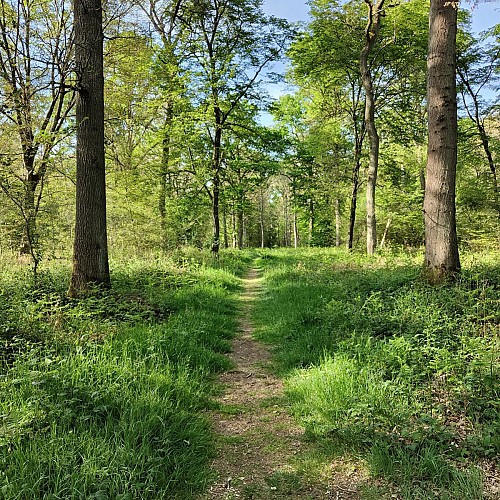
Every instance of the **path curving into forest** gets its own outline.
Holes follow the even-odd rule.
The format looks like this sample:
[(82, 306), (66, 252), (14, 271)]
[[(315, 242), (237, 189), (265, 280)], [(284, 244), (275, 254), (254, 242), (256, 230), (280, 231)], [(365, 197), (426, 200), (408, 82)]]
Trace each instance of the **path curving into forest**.
[(311, 458), (314, 454), (311, 449), (314, 445), (305, 439), (303, 428), (297, 425), (289, 413), (283, 390), (283, 382), (272, 374), (270, 368), (270, 353), (267, 347), (253, 338), (254, 328), (251, 318), (253, 305), (264, 291), (259, 269), (252, 268), (242, 281), (244, 286), (239, 313), (239, 335), (233, 340), (231, 358), (235, 367), (230, 371), (223, 373), (220, 378), (225, 390), (219, 398), (220, 408), (210, 414), (218, 439), (217, 456), (212, 465), (217, 473), (218, 478), (203, 499), (302, 499), (359, 499), (355, 486), (359, 479), (356, 472), (346, 475), (344, 470), (340, 476), (334, 469), (340, 464), (326, 463), (323, 475), (312, 477), (307, 470), (307, 457)]

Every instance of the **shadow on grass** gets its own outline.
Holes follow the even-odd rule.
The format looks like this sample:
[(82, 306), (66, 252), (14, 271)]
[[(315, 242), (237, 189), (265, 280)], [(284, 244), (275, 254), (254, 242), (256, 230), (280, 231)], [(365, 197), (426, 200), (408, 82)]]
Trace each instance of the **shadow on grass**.
[[(64, 287), (52, 277), (34, 294), (17, 293), (22, 305), (18, 306), (8, 297), (13, 328), (28, 320), (19, 337), (20, 347), (12, 355), (0, 384), (0, 498), (67, 498), (124, 499), (191, 498), (212, 480), (209, 464), (215, 448), (214, 438), (203, 412), (209, 405), (214, 388), (214, 374), (229, 367), (230, 363), (225, 356), (236, 327), (237, 301), (233, 292), (239, 289), (239, 281), (225, 270), (199, 267), (190, 270), (154, 269), (129, 268), (115, 273), (113, 291), (98, 293), (82, 301), (68, 301), (63, 294)], [(33, 343), (21, 345), (30, 331), (37, 332)]]
[(259, 338), (272, 345), (277, 371), (286, 378), (287, 393), (297, 417), (320, 444), (331, 442), (341, 452), (363, 457), (373, 474), (395, 483), (405, 498), (482, 498), (481, 474), (474, 464), (498, 455), (500, 451), (498, 401), (499, 395), (498, 332), (499, 319), (497, 282), (500, 266), (477, 266), (466, 270), (457, 284), (432, 288), (419, 279), (420, 267), (396, 262), (382, 268), (373, 258), (364, 264), (349, 254), (344, 264), (338, 252), (321, 251), (308, 263), (306, 251), (295, 255), (283, 252), (278, 259), (262, 259), (267, 275), (266, 293), (255, 312)]

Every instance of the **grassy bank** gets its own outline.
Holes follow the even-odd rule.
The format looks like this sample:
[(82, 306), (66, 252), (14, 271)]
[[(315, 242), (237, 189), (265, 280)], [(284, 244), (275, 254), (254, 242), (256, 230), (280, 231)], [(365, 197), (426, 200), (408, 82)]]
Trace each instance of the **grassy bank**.
[(213, 435), (202, 413), (209, 405), (214, 386), (212, 375), (228, 367), (226, 353), (235, 330), (236, 294), (240, 289), (237, 277), (247, 265), (244, 256), (224, 252), (218, 262), (197, 251), (176, 253), (168, 259), (112, 263), (113, 290), (79, 301), (67, 299), (68, 265), (46, 265), (34, 286), (32, 277), (9, 263), (2, 266), (0, 281), (0, 498), (10, 499), (59, 498), (130, 499), (187, 498), (204, 489), (212, 478), (208, 465), (214, 449)]
[(366, 498), (380, 498), (395, 491), (406, 499), (476, 499), (494, 496), (499, 484), (497, 459), (500, 452), (499, 322), (500, 270), (498, 255), (483, 256), (465, 264), (462, 280), (453, 285), (430, 287), (420, 279), (420, 260), (407, 256), (389, 256), (369, 259), (335, 250), (264, 251), (260, 261), (266, 272), (267, 293), (255, 312), (260, 338), (273, 345), (276, 371), (286, 378), (287, 392), (295, 415), (306, 427), (310, 436), (333, 457), (337, 454), (358, 459), (373, 478), (383, 478), (363, 490)]

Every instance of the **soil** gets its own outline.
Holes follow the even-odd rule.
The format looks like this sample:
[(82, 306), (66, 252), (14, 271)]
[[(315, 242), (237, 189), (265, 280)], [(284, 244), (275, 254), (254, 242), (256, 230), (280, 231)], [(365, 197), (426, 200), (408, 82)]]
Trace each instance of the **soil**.
[(243, 281), (244, 291), (242, 295), (239, 319), (239, 334), (233, 342), (232, 360), (235, 367), (220, 377), (226, 391), (219, 397), (219, 409), (211, 413), (211, 419), (219, 437), (217, 455), (212, 467), (217, 471), (218, 479), (203, 498), (208, 499), (322, 499), (357, 499), (359, 486), (367, 480), (366, 475), (358, 466), (343, 459), (333, 463), (327, 459), (319, 460), (314, 443), (307, 439), (303, 428), (298, 426), (290, 414), (284, 394), (282, 381), (271, 374), (269, 348), (253, 339), (254, 328), (251, 319), (252, 304), (263, 291), (258, 269), (252, 269)]

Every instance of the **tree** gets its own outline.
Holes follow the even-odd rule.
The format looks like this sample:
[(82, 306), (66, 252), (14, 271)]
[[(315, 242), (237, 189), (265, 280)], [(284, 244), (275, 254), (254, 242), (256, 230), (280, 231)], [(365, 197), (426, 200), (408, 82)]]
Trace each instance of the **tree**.
[(72, 28), (69, 10), (65, 0), (32, 2), (0, 0), (0, 95), (2, 100), (0, 108), (1, 124), (4, 133), (11, 134), (17, 139), (8, 152), (3, 150), (3, 167), (0, 172), (0, 188), (17, 207), (22, 219), (22, 226), (18, 244), (20, 254), (31, 255), (36, 271), (41, 255), (38, 240), (37, 220), (43, 197), (43, 191), (49, 176), (56, 146), (65, 134), (64, 127), (74, 106), (74, 97), (72, 75), (72, 51), (73, 47)]
[(371, 1), (373, 0), (364, 0), (368, 8), (368, 19), (365, 31), (365, 43), (360, 55), (360, 69), (361, 77), (365, 94), (365, 123), (370, 144), (369, 165), (367, 173), (366, 205), (367, 227), (367, 251), (368, 255), (373, 255), (377, 242), (375, 196), (379, 158), (379, 148), (380, 140), (375, 121), (375, 97), (371, 72), (369, 64), (369, 57), (375, 45), (380, 30), (381, 18), (384, 13), (383, 9), (385, 0)]
[[(472, 34), (466, 33), (466, 46), (459, 52), (457, 69), (464, 108), (469, 118), (475, 126), (482, 148), (487, 159), (490, 172), (493, 195), (493, 208), (497, 214), (497, 218), (500, 219), (500, 197), (497, 168), (494, 152), (491, 146), (492, 139), (487, 127), (487, 120), (491, 119), (496, 106), (482, 97), (483, 90), (487, 88), (494, 89), (494, 84), (498, 82), (500, 66), (500, 48), (497, 41), (493, 44), (486, 45), (487, 38), (494, 34), (495, 30), (490, 30), (477, 40)], [(495, 29), (499, 30), (500, 25)]]
[(77, 296), (87, 293), (92, 285), (110, 286), (107, 239), (106, 213), (105, 164), (104, 135), (104, 95), (102, 7), (100, 0), (74, 0), (75, 58), (78, 94), (76, 110), (77, 132), (77, 140), (76, 216), (74, 245), (73, 268), (69, 292), (69, 296)]
[(195, 85), (197, 86), (196, 97), (212, 150), (210, 161), (211, 178), (207, 186), (212, 206), (213, 234), (211, 247), (214, 254), (218, 253), (220, 245), (220, 220), (219, 207), (222, 185), (222, 169), (224, 156), (223, 145), (223, 138), (228, 127), (238, 126), (230, 121), (243, 101), (262, 101), (262, 95), (257, 90), (260, 78), (268, 66), (279, 58), (289, 38), (287, 22), (271, 17), (266, 17), (261, 10), (259, 0), (199, 0), (189, 2), (181, 8), (179, 17), (185, 25), (189, 34), (187, 42), (190, 55), (190, 62)]
[(158, 93), (162, 102), (162, 113), (164, 121), (162, 139), (162, 152), (159, 171), (158, 208), (162, 241), (164, 249), (171, 243), (168, 238), (169, 232), (167, 217), (167, 198), (172, 192), (171, 179), (175, 169), (172, 164), (174, 156), (173, 152), (175, 145), (174, 132), (176, 119), (179, 118), (180, 97), (184, 91), (185, 84), (180, 63), (188, 56), (184, 53), (185, 25), (180, 22), (178, 17), (185, 2), (184, 0), (151, 0), (145, 3), (141, 1), (137, 2), (138, 7), (143, 10), (161, 40), (161, 46), (157, 52), (155, 74), (159, 89)]
[(336, 117), (345, 121), (345, 127), (352, 143), (352, 155), (351, 159), (349, 217), (347, 244), (348, 249), (353, 249), (358, 197), (361, 182), (360, 175), (364, 139), (366, 135), (366, 127), (362, 109), (363, 93), (360, 71), (359, 57), (361, 47), (363, 29), (360, 24), (358, 4), (349, 3), (341, 7), (335, 0), (314, 0), (311, 4), (312, 21), (307, 32), (294, 42), (290, 51), (293, 67), (292, 77), (294, 82), (311, 93), (317, 108), (326, 120)]
[(457, 155), (457, 110), (456, 87), (456, 45), (457, 23), (457, 4), (443, 0), (431, 0), (429, 15), (429, 37), (427, 91), (428, 109), (428, 144), (424, 207), (425, 241), (425, 256), (424, 267), (427, 278), (431, 283), (439, 283), (451, 278), (460, 270), (460, 264), (456, 226), (455, 188)]

